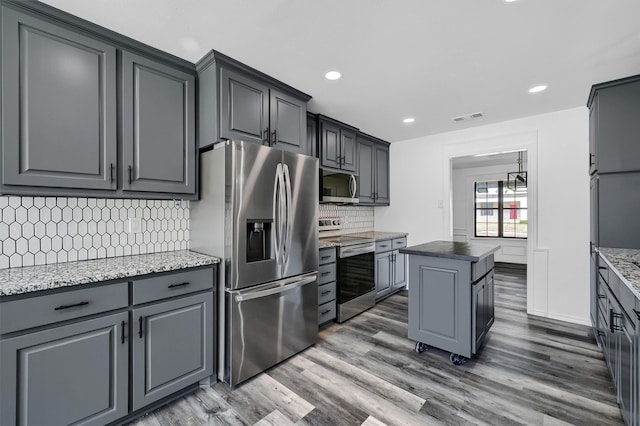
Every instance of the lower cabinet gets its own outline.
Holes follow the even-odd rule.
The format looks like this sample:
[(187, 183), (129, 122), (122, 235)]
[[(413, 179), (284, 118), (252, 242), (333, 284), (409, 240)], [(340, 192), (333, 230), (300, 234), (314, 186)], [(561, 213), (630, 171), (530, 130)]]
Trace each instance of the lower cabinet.
[(214, 374), (214, 296), (215, 266), (146, 276), (128, 282), (106, 283), (91, 287), (79, 286), (63, 292), (56, 291), (24, 298), (0, 297), (0, 425), (102, 425), (138, 415), (150, 404), (190, 386)]
[(335, 320), (337, 314), (336, 307), (336, 278), (337, 274), (336, 255), (336, 251), (335, 247), (327, 247), (319, 250), (319, 263), (318, 286), (318, 322), (319, 326), (325, 325)]
[(126, 330), (128, 326), (128, 311), (11, 338), (0, 341), (0, 385), (1, 397), (0, 425), (64, 425), (80, 423), (84, 425), (102, 425), (127, 415), (128, 409), (129, 341)]
[(406, 254), (399, 253), (399, 249), (406, 247), (406, 237), (402, 237), (389, 240), (380, 241), (376, 242), (375, 269), (376, 300), (383, 298), (406, 286)]
[(472, 304), (472, 313), (474, 325), (472, 340), (473, 345), (472, 350), (475, 353), (482, 344), (484, 338), (494, 322), (495, 313), (494, 304), (494, 271), (492, 270), (483, 278), (476, 282), (472, 286), (473, 297)]
[(196, 295), (154, 304), (133, 310), (133, 325), (136, 329), (132, 339), (133, 353), (133, 407), (134, 411), (171, 394), (212, 374), (213, 352), (213, 294), (209, 292)]

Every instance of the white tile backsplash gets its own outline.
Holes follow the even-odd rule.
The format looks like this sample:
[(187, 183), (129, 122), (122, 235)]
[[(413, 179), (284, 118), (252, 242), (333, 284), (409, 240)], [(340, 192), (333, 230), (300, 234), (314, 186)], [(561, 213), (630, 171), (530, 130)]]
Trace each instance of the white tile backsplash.
[(332, 218), (336, 217), (342, 219), (342, 223), (341, 234), (347, 234), (361, 232), (367, 232), (374, 231), (374, 208), (366, 206), (346, 205), (324, 204), (319, 204), (319, 218)]
[[(189, 245), (189, 201), (157, 200), (104, 199), (89, 198), (0, 196), (0, 269), (81, 260), (186, 249)], [(126, 234), (126, 222), (129, 217), (142, 217), (142, 232), (138, 234)]]

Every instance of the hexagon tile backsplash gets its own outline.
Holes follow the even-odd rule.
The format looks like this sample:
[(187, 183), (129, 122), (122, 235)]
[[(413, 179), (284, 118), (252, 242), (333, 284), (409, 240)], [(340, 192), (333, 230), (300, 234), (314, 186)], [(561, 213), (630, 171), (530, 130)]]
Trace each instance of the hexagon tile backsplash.
[[(188, 249), (189, 243), (189, 202), (178, 200), (146, 200), (46, 197), (32, 197), (0, 196), (0, 269), (81, 260)], [(138, 233), (126, 233), (128, 218), (142, 218), (142, 231)]]

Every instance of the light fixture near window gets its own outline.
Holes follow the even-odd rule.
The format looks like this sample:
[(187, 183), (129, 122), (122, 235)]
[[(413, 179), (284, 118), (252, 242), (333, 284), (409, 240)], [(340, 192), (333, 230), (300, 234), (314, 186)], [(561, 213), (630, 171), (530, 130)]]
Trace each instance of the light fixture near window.
[(523, 152), (519, 150), (517, 164), (518, 162), (518, 172), (507, 172), (507, 188), (515, 192), (516, 192), (518, 188), (527, 188), (527, 172), (522, 170), (522, 162)]

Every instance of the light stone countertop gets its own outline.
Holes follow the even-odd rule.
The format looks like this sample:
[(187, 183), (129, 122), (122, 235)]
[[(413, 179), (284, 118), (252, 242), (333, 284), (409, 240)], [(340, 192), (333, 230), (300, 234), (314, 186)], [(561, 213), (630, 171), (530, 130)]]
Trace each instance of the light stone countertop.
[(406, 237), (409, 234), (402, 232), (390, 232), (374, 231), (369, 232), (363, 232), (359, 233), (349, 234), (348, 235), (365, 238), (371, 238), (377, 241), (381, 241), (390, 239)]
[(38, 291), (126, 278), (153, 273), (171, 271), (215, 264), (221, 262), (218, 258), (187, 250), (98, 259), (16, 268), (0, 269), (0, 296), (9, 296)]
[(605, 259), (609, 265), (616, 271), (624, 283), (630, 288), (637, 298), (640, 298), (640, 249), (605, 248), (601, 247), (597, 250)]

